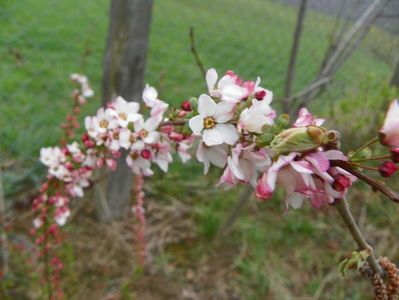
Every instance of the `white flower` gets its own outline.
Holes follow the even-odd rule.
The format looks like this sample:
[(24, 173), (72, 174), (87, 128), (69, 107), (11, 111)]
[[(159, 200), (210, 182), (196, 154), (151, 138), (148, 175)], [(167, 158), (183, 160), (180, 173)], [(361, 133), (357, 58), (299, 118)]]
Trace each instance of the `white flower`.
[(155, 144), (156, 148), (155, 155), (153, 161), (159, 166), (162, 171), (167, 172), (168, 170), (168, 166), (172, 161), (171, 149), (170, 144), (164, 141), (164, 142)]
[(151, 117), (154, 117), (162, 115), (166, 110), (168, 108), (168, 104), (158, 99), (157, 100), (158, 94), (155, 88), (150, 86), (147, 84), (144, 90), (143, 89), (142, 97), (146, 106), (151, 108)]
[(141, 150), (145, 148), (145, 144), (153, 144), (158, 142), (160, 138), (160, 134), (157, 130), (162, 119), (161, 115), (156, 117), (151, 117), (146, 120), (140, 119), (134, 123), (134, 132), (132, 132), (128, 129), (122, 129), (119, 134), (119, 143), (122, 148), (134, 150)]
[(151, 161), (148, 159), (143, 157), (139, 151), (131, 151), (129, 155), (126, 158), (126, 162), (127, 164), (136, 175), (140, 175), (149, 176), (153, 175), (153, 172), (150, 167), (151, 167)]
[(115, 99), (113, 106), (114, 110), (111, 110), (111, 113), (117, 118), (118, 122), (121, 127), (127, 127), (130, 121), (131, 122), (135, 122), (139, 120), (143, 116), (138, 113), (139, 109), (139, 104), (135, 102), (128, 102), (120, 96)]
[(201, 135), (205, 144), (209, 146), (219, 145), (225, 143), (233, 146), (239, 138), (237, 130), (233, 124), (224, 124), (227, 122), (233, 117), (232, 110), (234, 108), (234, 104), (223, 102), (216, 104), (212, 98), (206, 94), (202, 94), (199, 98), (198, 110), (199, 114), (189, 120), (189, 127), (196, 135)]
[(217, 83), (218, 75), (216, 70), (212, 68), (207, 71), (206, 76), (206, 80), (209, 93), (211, 96), (219, 98), (224, 101), (229, 102), (236, 103), (240, 101), (241, 99), (245, 98), (247, 92), (246, 89), (241, 87), (236, 83), (237, 79), (233, 76), (227, 74), (224, 76)]
[(225, 144), (210, 147), (201, 142), (200, 142), (198, 146), (196, 156), (198, 161), (202, 162), (204, 165), (204, 174), (207, 174), (209, 170), (210, 165), (212, 164), (220, 168), (222, 168), (226, 165), (227, 161), (228, 151), (228, 146)]
[(66, 160), (65, 154), (63, 153), (59, 147), (48, 147), (46, 148), (41, 148), (40, 153), (40, 161), (45, 165), (50, 168), (57, 166)]
[(97, 112), (96, 116), (92, 118), (92, 125), (91, 123), (94, 132), (98, 134), (103, 134), (110, 130), (114, 129), (118, 126), (118, 122), (112, 112), (113, 111), (111, 108), (103, 109), (105, 108), (100, 108)]
[(273, 125), (274, 123), (275, 112), (265, 100), (259, 101), (253, 98), (251, 107), (245, 109), (241, 112), (240, 117), (238, 123), (239, 130), (243, 129), (249, 132), (262, 133), (262, 127), (265, 125)]

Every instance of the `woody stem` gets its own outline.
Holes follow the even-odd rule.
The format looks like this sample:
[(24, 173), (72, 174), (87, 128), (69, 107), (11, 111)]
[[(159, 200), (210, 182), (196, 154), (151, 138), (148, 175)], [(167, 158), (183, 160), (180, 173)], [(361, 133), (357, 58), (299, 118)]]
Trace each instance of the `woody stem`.
[(385, 277), (385, 273), (383, 269), (382, 269), (374, 255), (372, 247), (367, 243), (362, 233), (356, 223), (348, 205), (347, 201), (344, 199), (336, 199), (334, 204), (343, 220), (347, 226), (353, 238), (358, 246), (360, 250), (372, 250), (371, 255), (367, 258), (367, 262), (368, 262), (373, 272), (379, 274), (383, 278)]

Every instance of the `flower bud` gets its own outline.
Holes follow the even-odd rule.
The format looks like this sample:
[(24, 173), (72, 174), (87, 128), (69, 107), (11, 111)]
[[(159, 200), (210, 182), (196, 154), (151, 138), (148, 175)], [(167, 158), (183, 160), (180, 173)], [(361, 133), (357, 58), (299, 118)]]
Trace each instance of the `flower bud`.
[(337, 175), (334, 179), (332, 186), (334, 189), (340, 192), (342, 192), (344, 191), (351, 186), (351, 180), (347, 177), (341, 174), (337, 174)]
[(287, 128), (289, 124), (290, 120), (290, 119), (289, 115), (284, 113), (284, 114), (279, 115), (276, 121), (276, 125), (282, 128)]
[(189, 100), (184, 100), (181, 105), (182, 110), (187, 111), (187, 112), (192, 111), (191, 104)]
[(275, 137), (271, 144), (271, 148), (273, 155), (286, 154), (292, 152), (305, 152), (313, 150), (327, 143), (328, 141), (328, 135), (325, 130), (319, 127), (311, 125), (312, 126), (290, 128), (283, 131)]
[(146, 149), (143, 149), (141, 152), (141, 156), (145, 159), (150, 159), (151, 154), (150, 150)]
[(261, 91), (256, 92), (254, 96), (255, 96), (256, 99), (260, 101), (261, 100), (263, 100), (266, 95), (266, 91), (265, 90), (261, 90)]
[(393, 175), (397, 170), (398, 169), (396, 165), (391, 161), (384, 161), (378, 168), (378, 170), (381, 176), (384, 177), (389, 177)]
[(391, 155), (391, 160), (395, 163), (399, 163), (399, 148), (392, 148), (394, 149), (390, 149)]

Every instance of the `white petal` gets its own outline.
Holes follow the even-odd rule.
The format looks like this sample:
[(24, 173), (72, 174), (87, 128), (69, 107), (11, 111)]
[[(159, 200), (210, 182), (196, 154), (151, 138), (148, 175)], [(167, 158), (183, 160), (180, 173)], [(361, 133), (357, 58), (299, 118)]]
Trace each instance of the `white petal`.
[(193, 133), (200, 135), (202, 130), (203, 130), (204, 124), (204, 120), (203, 116), (199, 115), (197, 115), (189, 120), (189, 126)]
[(216, 105), (216, 107), (214, 115), (216, 122), (220, 123), (224, 123), (230, 120), (233, 116), (233, 109), (235, 106), (235, 104), (233, 103), (221, 102)]
[(234, 85), (229, 85), (223, 88), (222, 93), (222, 100), (226, 101), (230, 101), (237, 102), (240, 100), (245, 97), (245, 93), (244, 89), (237, 85), (233, 84)]
[(216, 83), (217, 81), (218, 75), (215, 69), (213, 68), (212, 68), (208, 70), (206, 74), (206, 80), (209, 93), (210, 92), (212, 92), (215, 88)]
[(216, 129), (219, 135), (222, 136), (222, 142), (224, 142), (229, 145), (233, 145), (238, 141), (239, 137), (237, 130), (235, 126), (231, 124), (217, 124), (214, 129)]
[(212, 98), (208, 95), (204, 94), (202, 94), (199, 98), (198, 110), (199, 114), (205, 117), (208, 116), (213, 116), (216, 110), (216, 104)]
[(204, 130), (203, 135), (203, 140), (206, 145), (210, 146), (219, 145), (223, 143), (223, 138), (222, 131), (217, 129), (217, 126), (223, 124), (218, 124), (215, 128), (209, 129)]
[(306, 197), (301, 194), (297, 193), (293, 193), (293, 194), (287, 197), (286, 199), (286, 203), (290, 205), (292, 208), (297, 209), (301, 207), (305, 198)]

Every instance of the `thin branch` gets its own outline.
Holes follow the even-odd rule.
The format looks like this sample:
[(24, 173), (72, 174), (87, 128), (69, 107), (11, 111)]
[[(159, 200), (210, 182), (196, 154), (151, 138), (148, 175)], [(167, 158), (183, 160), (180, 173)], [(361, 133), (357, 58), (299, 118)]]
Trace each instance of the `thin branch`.
[(192, 27), (190, 27), (189, 35), (190, 37), (190, 42), (191, 46), (190, 48), (193, 55), (195, 59), (197, 65), (201, 72), (204, 78), (206, 74), (204, 66), (201, 60), (197, 51), (196, 46), (194, 34), (194, 28)]
[(285, 90), (284, 94), (286, 98), (291, 95), (292, 85), (295, 75), (295, 71), (297, 56), (300, 44), (303, 28), (303, 23), (304, 23), (307, 4), (307, 0), (301, 0), (300, 7), (299, 6), (297, 21), (293, 37), (293, 41), (290, 56), (289, 62), (287, 70), (287, 75), (285, 83)]
[(237, 219), (239, 217), (242, 210), (246, 205), (251, 198), (251, 195), (253, 190), (251, 186), (248, 186), (242, 193), (238, 200), (230, 211), (225, 221), (219, 230), (218, 235), (217, 233), (216, 239), (220, 238), (219, 237), (227, 235), (227, 234), (230, 230)]
[(343, 220), (347, 226), (351, 234), (354, 239), (360, 250), (372, 250), (371, 255), (367, 259), (368, 262), (373, 272), (379, 274), (383, 278), (385, 277), (385, 273), (383, 269), (382, 269), (374, 255), (372, 247), (367, 243), (362, 233), (356, 223), (348, 205), (346, 199), (336, 199), (334, 206), (336, 207)]
[(313, 92), (313, 91), (317, 90), (323, 86), (331, 81), (331, 78), (329, 77), (323, 77), (325, 78), (321, 78), (311, 84), (298, 93), (283, 100), (283, 102), (289, 103), (301, 98), (302, 98), (306, 95)]
[(371, 186), (376, 190), (380, 191), (382, 193), (395, 203), (399, 203), (399, 194), (388, 187), (382, 183), (381, 183), (370, 177), (360, 172), (353, 168), (351, 164), (349, 162), (334, 160), (336, 161), (332, 161), (332, 165), (339, 167), (345, 170), (353, 175)]
[(360, 147), (351, 154), (350, 158), (354, 157), (361, 152), (361, 151), (377, 142), (378, 141), (378, 137), (376, 137), (372, 139), (367, 142)]

